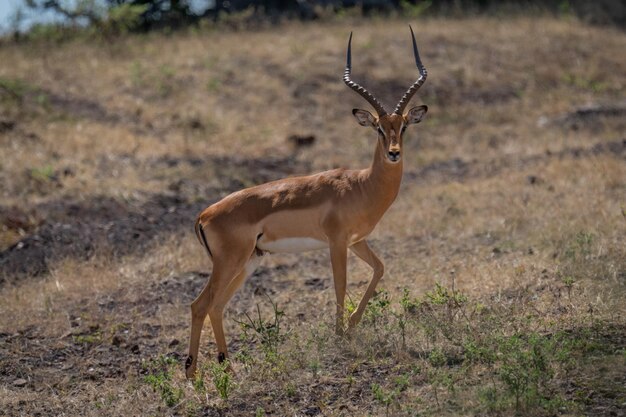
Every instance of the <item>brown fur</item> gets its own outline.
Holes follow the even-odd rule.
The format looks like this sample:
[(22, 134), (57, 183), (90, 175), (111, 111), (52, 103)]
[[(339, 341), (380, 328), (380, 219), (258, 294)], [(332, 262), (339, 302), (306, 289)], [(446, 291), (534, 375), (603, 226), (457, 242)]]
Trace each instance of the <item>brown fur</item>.
[(397, 114), (385, 115), (377, 119), (368, 112), (361, 110), (353, 111), (360, 124), (374, 128), (379, 132), (371, 167), (361, 170), (336, 169), (308, 176), (288, 178), (237, 191), (205, 209), (196, 220), (196, 234), (213, 259), (213, 274), (207, 285), (192, 305), (192, 326), (189, 353), (192, 363), (186, 369), (187, 377), (193, 377), (196, 368), (200, 334), (205, 317), (209, 315), (214, 332), (220, 358), (227, 357), (227, 348), (222, 324), (224, 307), (251, 271), (247, 270), (259, 255), (257, 240), (262, 239), (266, 243), (288, 238), (309, 238), (328, 243), (330, 250), (337, 304), (336, 331), (342, 334), (346, 283), (347, 248), (351, 250), (373, 268), (373, 277), (359, 305), (349, 320), (349, 329), (357, 324), (383, 273), (383, 264), (371, 250), (364, 239), (369, 235), (397, 196), (402, 178), (402, 159), (392, 161), (392, 153), (400, 156), (403, 129), (410, 123), (418, 123), (427, 110), (426, 106), (419, 106), (408, 111), (419, 113), (419, 117), (408, 118)]

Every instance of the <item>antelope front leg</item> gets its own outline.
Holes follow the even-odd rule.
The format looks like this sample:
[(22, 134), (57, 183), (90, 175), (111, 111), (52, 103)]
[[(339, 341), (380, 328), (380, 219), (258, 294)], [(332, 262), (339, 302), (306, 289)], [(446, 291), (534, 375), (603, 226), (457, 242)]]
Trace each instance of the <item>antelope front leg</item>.
[(360, 321), (370, 299), (374, 293), (377, 285), (384, 273), (384, 265), (371, 249), (365, 240), (363, 240), (350, 247), (351, 251), (373, 268), (373, 275), (369, 285), (357, 308), (350, 316), (348, 326), (349, 331)]
[(343, 242), (332, 242), (330, 245), (330, 252), (333, 275), (334, 285), (337, 305), (336, 306), (336, 335), (343, 335), (344, 331), (343, 325), (345, 309), (344, 310), (347, 275), (347, 245)]

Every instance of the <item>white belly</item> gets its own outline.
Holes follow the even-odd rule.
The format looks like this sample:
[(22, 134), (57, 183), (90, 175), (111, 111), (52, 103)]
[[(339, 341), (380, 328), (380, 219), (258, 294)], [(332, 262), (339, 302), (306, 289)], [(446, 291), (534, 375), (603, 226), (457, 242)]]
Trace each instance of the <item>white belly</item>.
[(263, 236), (257, 243), (257, 247), (262, 250), (272, 253), (295, 253), (326, 248), (329, 246), (326, 242), (311, 238), (285, 238), (267, 242), (263, 241)]

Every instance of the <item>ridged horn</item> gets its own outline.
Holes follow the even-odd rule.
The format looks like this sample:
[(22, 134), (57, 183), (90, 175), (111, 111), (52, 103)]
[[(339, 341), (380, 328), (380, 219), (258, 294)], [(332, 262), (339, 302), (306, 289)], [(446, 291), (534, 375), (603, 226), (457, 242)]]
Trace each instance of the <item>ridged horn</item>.
[(346, 85), (357, 93), (365, 99), (377, 112), (379, 117), (383, 116), (387, 113), (382, 104), (370, 93), (363, 87), (351, 80), (350, 76), (351, 72), (351, 48), (352, 32), (351, 32), (348, 45), (347, 52), (347, 59), (346, 68), (344, 74), (343, 80)]
[(416, 82), (409, 88), (400, 100), (395, 108), (394, 113), (402, 115), (405, 108), (413, 96), (425, 81), (427, 77), (427, 73), (426, 69), (422, 63), (420, 59), (419, 54), (416, 43), (415, 37), (411, 26), (409, 25), (412, 37), (413, 48), (416, 64), (420, 75)]

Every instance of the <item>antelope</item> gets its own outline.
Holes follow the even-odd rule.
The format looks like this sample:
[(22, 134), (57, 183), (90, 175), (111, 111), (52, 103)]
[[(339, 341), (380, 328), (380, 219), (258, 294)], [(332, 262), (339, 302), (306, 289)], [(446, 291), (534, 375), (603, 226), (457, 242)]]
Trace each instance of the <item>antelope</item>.
[(286, 178), (245, 189), (231, 194), (201, 212), (195, 223), (196, 236), (212, 260), (213, 266), (212, 276), (197, 298), (191, 304), (192, 319), (189, 352), (185, 365), (187, 378), (193, 378), (197, 365), (200, 336), (205, 319), (209, 315), (218, 351), (218, 361), (223, 362), (228, 356), (223, 326), (223, 311), (228, 301), (258, 265), (261, 256), (266, 253), (292, 253), (325, 248), (330, 250), (330, 254), (336, 301), (336, 334), (344, 334), (344, 304), (347, 274), (347, 254), (348, 248), (373, 269), (372, 278), (358, 306), (348, 319), (348, 332), (358, 323), (384, 272), (384, 265), (368, 244), (366, 240), (398, 194), (402, 176), (402, 137), (408, 125), (420, 123), (428, 110), (426, 105), (417, 106), (403, 113), (408, 103), (427, 78), (427, 72), (420, 59), (413, 31), (410, 26), (414, 55), (419, 76), (399, 101), (393, 113), (388, 113), (380, 102), (362, 86), (351, 80), (351, 32), (347, 49), (347, 61), (343, 79), (345, 84), (361, 96), (375, 109), (377, 117), (366, 110), (353, 109), (352, 113), (360, 125), (374, 129), (378, 135), (372, 163), (368, 168), (359, 170), (335, 169), (308, 176)]

